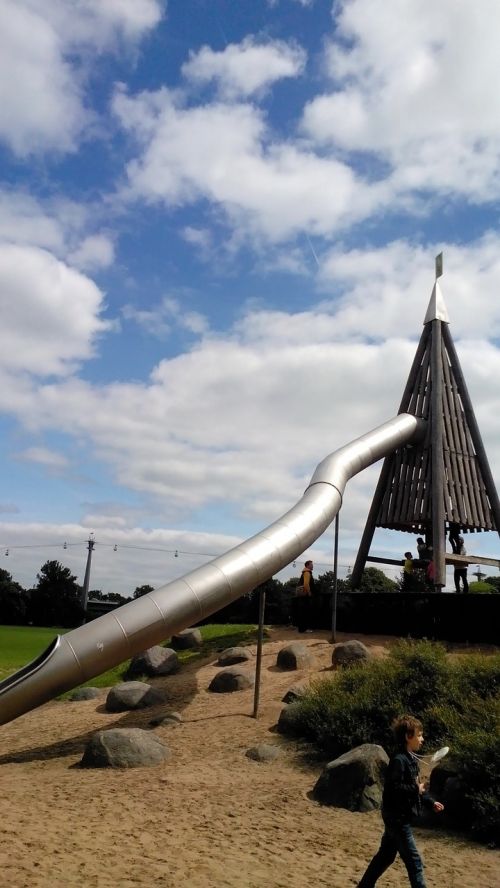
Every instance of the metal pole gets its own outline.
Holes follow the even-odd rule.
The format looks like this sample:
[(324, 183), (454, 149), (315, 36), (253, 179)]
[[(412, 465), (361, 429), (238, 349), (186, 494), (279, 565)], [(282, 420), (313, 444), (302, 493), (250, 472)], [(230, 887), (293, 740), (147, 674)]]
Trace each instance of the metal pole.
[(92, 553), (95, 542), (93, 538), (93, 534), (89, 534), (88, 545), (88, 551), (85, 574), (83, 586), (82, 590), (81, 603), (83, 610), (83, 616), (82, 625), (84, 625), (86, 621), (88, 602), (90, 576), (90, 572)]
[(332, 643), (336, 643), (336, 631), (337, 609), (337, 590), (338, 582), (337, 584), (338, 570), (338, 549), (339, 527), (339, 513), (337, 513), (335, 520), (334, 545), (334, 572), (333, 585), (332, 608), (331, 642)]
[(446, 584), (445, 543), (444, 477), (443, 439), (444, 435), (443, 400), (442, 349), (442, 341), (441, 336), (442, 322), (435, 318), (432, 322), (431, 370), (431, 431), (432, 453), (431, 493), (432, 511), (432, 536), (434, 571), (434, 590), (440, 592)]
[(254, 719), (258, 717), (258, 712), (260, 692), (260, 686), (262, 655), (262, 650), (264, 627), (264, 621), (266, 597), (265, 587), (261, 586), (259, 594), (259, 620), (257, 646), (256, 661), (255, 683), (253, 715)]

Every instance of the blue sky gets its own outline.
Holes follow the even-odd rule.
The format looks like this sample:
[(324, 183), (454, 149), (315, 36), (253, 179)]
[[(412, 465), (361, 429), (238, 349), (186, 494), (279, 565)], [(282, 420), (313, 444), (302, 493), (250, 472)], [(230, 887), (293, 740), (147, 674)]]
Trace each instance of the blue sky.
[[(46, 558), (59, 558), (83, 580), (88, 534), (96, 534), (91, 586), (128, 595), (142, 582), (157, 586), (218, 554), (273, 521), (298, 499), (323, 456), (396, 414), (433, 285), (434, 254), (444, 249), (445, 273), (442, 285), (457, 346), (497, 485), (500, 479), (499, 336), (500, 235), (499, 9), (494, 1), (356, 0), (239, 0), (3, 0), (0, 42), (0, 406), (2, 474), (0, 533), (2, 564), (27, 587)], [(379, 469), (372, 468), (350, 484), (341, 516), (340, 556), (344, 571), (353, 562)], [(377, 534), (376, 553), (398, 557), (408, 545), (408, 537)], [(332, 532), (309, 551), (322, 573), (331, 562)], [(473, 551), (500, 557), (497, 534), (474, 539)]]

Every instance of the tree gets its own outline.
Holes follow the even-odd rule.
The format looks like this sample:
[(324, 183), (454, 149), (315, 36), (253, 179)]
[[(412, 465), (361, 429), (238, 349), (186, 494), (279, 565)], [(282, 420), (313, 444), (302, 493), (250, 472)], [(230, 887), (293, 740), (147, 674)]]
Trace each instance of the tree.
[(146, 584), (145, 585), (139, 586), (134, 590), (133, 597), (135, 599), (139, 598), (153, 591), (154, 591), (154, 587), (150, 585)]
[(15, 582), (10, 573), (4, 569), (0, 569), (0, 623), (7, 625), (23, 625), (26, 621), (26, 612), (27, 608), (26, 593), (19, 583)]
[(382, 570), (373, 567), (369, 567), (364, 569), (358, 589), (358, 591), (371, 593), (390, 592), (397, 591), (397, 584), (387, 576)]
[(116, 602), (120, 605), (125, 603), (130, 600), (120, 594), (120, 593), (113, 592), (109, 593), (104, 593), (101, 600), (111, 602)]
[(500, 588), (499, 588), (488, 582), (484, 581), (477, 581), (469, 583), (469, 592), (475, 594), (496, 594), (500, 593)]
[(31, 597), (29, 609), (29, 619), (34, 625), (43, 626), (61, 626), (69, 629), (79, 624), (83, 618), (83, 609), (80, 601), (82, 589), (68, 568), (63, 566), (60, 562), (54, 560), (45, 562), (37, 576), (37, 584), (31, 591)]
[[(332, 595), (334, 586), (334, 571), (330, 570), (318, 576), (315, 587), (316, 593), (324, 595)], [(348, 579), (342, 579), (337, 576), (337, 593), (353, 591)]]

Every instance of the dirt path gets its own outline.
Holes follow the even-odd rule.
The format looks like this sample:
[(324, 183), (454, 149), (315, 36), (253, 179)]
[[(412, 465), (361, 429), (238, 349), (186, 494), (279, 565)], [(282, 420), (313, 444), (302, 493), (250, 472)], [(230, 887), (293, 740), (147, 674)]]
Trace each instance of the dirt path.
[[(182, 712), (184, 722), (177, 728), (156, 728), (156, 733), (171, 747), (171, 759), (159, 767), (126, 771), (81, 770), (78, 766), (87, 737), (99, 728), (130, 725), (146, 727), (153, 711), (118, 716), (102, 711), (102, 701), (50, 703), (0, 729), (0, 867), (2, 888), (136, 888), (140, 886), (207, 888), (345, 888), (355, 885), (380, 839), (381, 825), (378, 813), (363, 815), (317, 805), (307, 797), (321, 769), (305, 764), (298, 745), (272, 732), (282, 706), (281, 698), (289, 687), (330, 667), (331, 648), (325, 631), (304, 636), (316, 657), (316, 668), (298, 673), (282, 673), (275, 668), (277, 650), (296, 635), (293, 630), (275, 630), (264, 649), (260, 717), (252, 719), (253, 690), (229, 695), (213, 695), (206, 689), (217, 668), (213, 661), (202, 666), (191, 664), (180, 674), (154, 683), (168, 687), (172, 708)], [(500, 853), (444, 834), (416, 832), (425, 859), (428, 888), (497, 888), (500, 883)], [(281, 755), (273, 764), (259, 764), (248, 759), (244, 751), (259, 742), (280, 745)], [(381, 888), (397, 888), (407, 883), (399, 862), (380, 881)], [(381, 655), (393, 639), (358, 636)]]

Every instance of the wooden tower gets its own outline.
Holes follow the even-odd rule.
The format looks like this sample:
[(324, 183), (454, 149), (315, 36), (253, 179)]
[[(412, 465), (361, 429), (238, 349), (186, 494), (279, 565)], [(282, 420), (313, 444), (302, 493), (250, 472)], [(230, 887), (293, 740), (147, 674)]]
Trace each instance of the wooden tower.
[[(368, 557), (376, 526), (423, 535), (433, 548), (435, 572), (434, 587), (439, 592), (446, 583), (446, 529), (450, 524), (459, 525), (461, 532), (500, 531), (500, 503), (469, 395), (449, 328), (449, 319), (438, 281), (442, 273), (442, 253), (436, 258), (436, 278), (424, 322), (424, 327), (400, 405), (398, 413), (406, 412), (427, 420), (427, 433), (421, 444), (401, 448), (384, 461), (352, 574), (353, 589), (358, 586), (367, 560), (387, 561)], [(459, 555), (447, 560), (460, 561)], [(497, 560), (483, 559), (496, 564)]]

